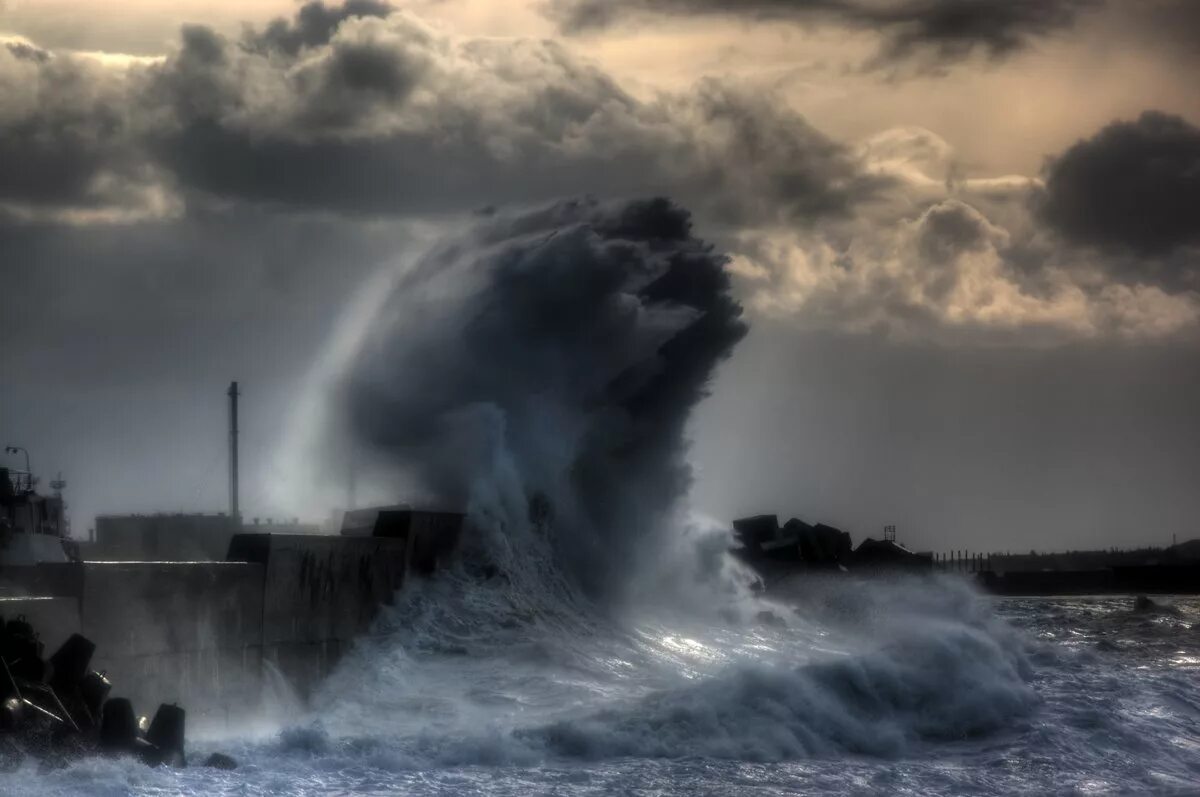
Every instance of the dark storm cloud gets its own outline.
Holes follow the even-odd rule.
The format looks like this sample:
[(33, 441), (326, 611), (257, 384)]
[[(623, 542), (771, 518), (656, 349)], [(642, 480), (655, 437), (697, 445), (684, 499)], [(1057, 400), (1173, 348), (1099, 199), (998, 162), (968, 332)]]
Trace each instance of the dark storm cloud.
[(757, 19), (779, 19), (812, 24), (830, 24), (880, 32), (884, 40), (875, 65), (925, 57), (944, 63), (960, 60), (980, 51), (992, 59), (1007, 56), (1030, 45), (1034, 40), (1071, 27), (1080, 11), (1097, 4), (1096, 0), (891, 0), (883, 3), (870, 0), (550, 0), (548, 11), (566, 30), (575, 32), (609, 25), (626, 15), (656, 14), (683, 15), (734, 15)]
[(15, 201), (34, 206), (98, 207), (109, 200), (129, 201), (128, 190), (143, 178), (147, 163), (131, 145), (125, 85), (95, 65), (81, 60), (53, 58), (31, 47), (0, 49), (0, 71), (12, 85), (0, 98), (0, 201)]
[(710, 80), (690, 92), (640, 100), (625, 92), (610, 76), (551, 41), (462, 40), (447, 36), (402, 11), (383, 17), (384, 6), (352, 2), (345, 7), (305, 6), (294, 20), (234, 42), (203, 26), (184, 26), (178, 49), (162, 62), (110, 73), (82, 69), (79, 60), (56, 56), (41, 64), (11, 57), (45, 87), (36, 104), (15, 109), (3, 130), (6, 177), (0, 190), (16, 202), (78, 204), (86, 198), (103, 205), (96, 186), (104, 186), (114, 208), (133, 190), (176, 198), (199, 194), (288, 208), (379, 214), (455, 212), (495, 204), (544, 201), (586, 189), (601, 196), (667, 192), (688, 202), (705, 217), (732, 225), (780, 223), (807, 225), (820, 218), (848, 215), (888, 181), (863, 173), (849, 149), (823, 136), (776, 96), (740, 91)]
[(450, 41), (412, 18), (398, 13), (387, 20), (357, 19), (299, 62), (243, 51), (210, 32), (188, 31), (179, 52), (150, 74), (156, 105), (173, 109), (173, 120), (153, 133), (153, 151), (183, 187), (223, 197), (295, 207), (376, 213), (443, 212), (511, 202), (542, 201), (573, 192), (581, 185), (600, 195), (668, 191), (691, 201), (708, 216), (734, 224), (782, 219), (804, 224), (821, 217), (845, 215), (887, 181), (862, 174), (849, 151), (821, 134), (774, 96), (751, 96), (710, 80), (691, 93), (643, 102), (626, 93), (605, 72), (578, 60), (554, 42)]
[(328, 43), (340, 24), (346, 20), (357, 17), (386, 17), (396, 9), (390, 3), (373, 0), (348, 0), (340, 6), (329, 6), (320, 0), (304, 4), (299, 10), (294, 20), (278, 18), (273, 21), (262, 32), (250, 32), (244, 41), (248, 47), (264, 52), (273, 51), (295, 56), (303, 49)]
[[(159, 78), (184, 98), (215, 84), (224, 88), (220, 106), (184, 118), (158, 142), (158, 151), (183, 184), (217, 195), (294, 206), (377, 213), (457, 210), (494, 203), (540, 201), (573, 192), (580, 184), (601, 195), (667, 190), (696, 201), (700, 208), (731, 223), (778, 218), (800, 221), (845, 213), (883, 182), (860, 174), (847, 150), (815, 131), (802, 117), (769, 97), (752, 97), (711, 82), (691, 94), (644, 102), (627, 94), (606, 74), (577, 60), (553, 42), (448, 42), (407, 18), (394, 17), (387, 22), (365, 22), (340, 33), (312, 59), (294, 68), (250, 55), (199, 73), (188, 68), (186, 50), (166, 65)], [(254, 95), (283, 92), (283, 100), (269, 107), (254, 108)]]
[(1156, 112), (1145, 112), (1135, 121), (1115, 122), (1088, 139), (1079, 142), (1049, 163), (1041, 212), (1046, 222), (1072, 240), (1105, 248), (1130, 249), (1143, 254), (1162, 254), (1182, 245), (1200, 243), (1200, 130), (1180, 117)]

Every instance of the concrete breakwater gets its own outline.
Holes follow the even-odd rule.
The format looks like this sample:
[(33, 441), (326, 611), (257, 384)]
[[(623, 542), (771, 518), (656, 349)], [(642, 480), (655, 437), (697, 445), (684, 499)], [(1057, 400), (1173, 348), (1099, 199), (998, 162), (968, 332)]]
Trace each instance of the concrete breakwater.
[(141, 711), (165, 702), (184, 704), (197, 722), (219, 724), (259, 712), (267, 682), (278, 674), (304, 698), (352, 646), (355, 639), (369, 633), (374, 618), (413, 574), (434, 572), (441, 558), (456, 542), (462, 517), (448, 513), (381, 513), (374, 526), (341, 535), (234, 534), (225, 561), (87, 561), (4, 568), (0, 573), (0, 614), (5, 620), (24, 614), (39, 631), (47, 649), (53, 649), (74, 632), (82, 633), (99, 647), (93, 667), (107, 672)]
[(1200, 563), (1184, 562), (1147, 565), (1119, 566), (1085, 570), (1061, 570), (1000, 572), (989, 570), (976, 573), (975, 577), (980, 587), (993, 594), (1009, 596), (1089, 595), (1094, 594), (1172, 594), (1189, 595), (1200, 594)]
[(958, 550), (942, 555), (912, 552), (895, 541), (895, 527), (885, 527), (883, 540), (866, 539), (854, 549), (848, 532), (820, 523), (812, 525), (795, 518), (780, 526), (777, 516), (767, 514), (733, 520), (734, 537), (738, 544), (732, 552), (755, 569), (768, 589), (811, 573), (844, 573), (850, 575), (878, 575), (899, 572), (915, 574), (956, 573), (972, 579), (982, 589), (992, 594), (1012, 596), (1106, 594), (1200, 594), (1200, 539), (1165, 548), (1146, 548), (1129, 551), (1077, 551), (1029, 555), (983, 554)]

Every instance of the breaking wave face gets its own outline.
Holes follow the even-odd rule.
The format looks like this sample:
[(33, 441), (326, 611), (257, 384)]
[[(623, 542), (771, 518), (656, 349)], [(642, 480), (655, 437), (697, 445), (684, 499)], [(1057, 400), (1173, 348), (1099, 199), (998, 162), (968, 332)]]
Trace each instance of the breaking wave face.
[(686, 458), (685, 425), (717, 366), (746, 332), (739, 305), (732, 297), (724, 257), (693, 236), (688, 213), (665, 199), (615, 203), (580, 199), (517, 215), (494, 215), (463, 236), (434, 247), (397, 283), (372, 322), (338, 389), (349, 432), (367, 466), (435, 505), (467, 509), (476, 528), (490, 537), (487, 555), (508, 574), (520, 568), (515, 558), (532, 556), (546, 536), (546, 558), (591, 599), (608, 599), (627, 584), (635, 562), (657, 562), (674, 553), (671, 533), (685, 523), (680, 511), (691, 480)]
[[(921, 742), (955, 741), (994, 733), (1028, 712), (1035, 700), (1026, 683), (1030, 671), (1020, 642), (983, 617), (962, 615), (937, 619), (924, 615), (917, 623), (882, 631), (877, 649), (859, 650), (854, 638), (865, 629), (843, 627), (838, 655), (824, 656), (798, 667), (771, 658), (742, 660), (709, 678), (649, 695), (632, 707), (607, 708), (585, 717), (562, 720), (519, 734), (560, 755), (588, 758), (639, 756), (674, 758), (696, 756), (747, 761), (775, 761), (850, 753), (889, 757), (904, 754)], [(889, 600), (912, 597), (895, 586), (882, 590)], [(902, 620), (902, 612), (889, 612), (892, 622)]]

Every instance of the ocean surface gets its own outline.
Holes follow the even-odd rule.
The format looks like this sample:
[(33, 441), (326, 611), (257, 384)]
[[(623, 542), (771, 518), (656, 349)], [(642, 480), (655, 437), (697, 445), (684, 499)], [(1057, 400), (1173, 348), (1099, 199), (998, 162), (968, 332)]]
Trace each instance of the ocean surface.
[(231, 753), (241, 763), (237, 771), (151, 769), (129, 760), (92, 759), (44, 772), (33, 762), (0, 777), (2, 794), (72, 795), (477, 794), (481, 795), (908, 794), (1200, 794), (1200, 599), (1166, 597), (1161, 610), (1135, 612), (1132, 597), (996, 599), (979, 595), (960, 582), (818, 585), (790, 598), (712, 614), (666, 607), (600, 611), (579, 600), (533, 600), (504, 581), (453, 577), (408, 592), (322, 689), (313, 709), (190, 741), (193, 763), (214, 749)]

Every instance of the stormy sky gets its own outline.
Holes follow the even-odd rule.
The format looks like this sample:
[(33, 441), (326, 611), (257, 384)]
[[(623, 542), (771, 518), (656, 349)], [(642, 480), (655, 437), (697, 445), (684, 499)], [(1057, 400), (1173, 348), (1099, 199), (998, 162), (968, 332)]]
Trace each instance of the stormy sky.
[[(893, 522), (913, 548), (1016, 550), (1161, 543), (1200, 535), (1200, 80), (1200, 2), (1166, 0), (510, 0), (169, 2), (77, 0), (0, 0), (0, 442), (27, 446), (41, 475), (64, 472), (77, 535), (101, 512), (224, 509), (225, 385), (242, 381), (246, 516), (293, 516), (279, 472), (280, 445), (321, 354), (366, 281), (487, 208), (525, 206), (572, 196), (666, 196), (692, 210), (696, 233), (726, 252), (751, 331), (721, 370), (692, 426), (696, 507), (717, 519), (766, 510), (842, 525), (860, 539)], [(342, 481), (345, 465), (329, 451), (328, 479)]]

